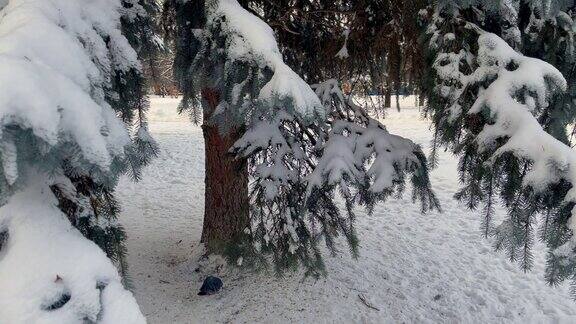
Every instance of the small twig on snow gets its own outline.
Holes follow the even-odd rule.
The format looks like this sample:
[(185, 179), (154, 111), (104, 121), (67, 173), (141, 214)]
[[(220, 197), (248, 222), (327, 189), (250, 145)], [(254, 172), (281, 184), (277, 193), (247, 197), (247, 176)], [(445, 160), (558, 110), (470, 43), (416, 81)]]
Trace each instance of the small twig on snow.
[(371, 304), (368, 300), (367, 300), (365, 295), (361, 293), (362, 294), (358, 294), (359, 299), (363, 302), (364, 305), (368, 307), (377, 311), (380, 311), (380, 309)]

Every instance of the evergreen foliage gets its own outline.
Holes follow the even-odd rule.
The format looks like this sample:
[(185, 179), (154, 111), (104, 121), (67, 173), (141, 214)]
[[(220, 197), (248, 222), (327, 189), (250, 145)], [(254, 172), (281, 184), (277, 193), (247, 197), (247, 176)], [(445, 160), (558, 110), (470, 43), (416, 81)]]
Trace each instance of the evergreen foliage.
[[(291, 66), (311, 84), (334, 78), (346, 82), (346, 92), (353, 92), (357, 95), (377, 94), (384, 95), (380, 97), (367, 97), (369, 103), (366, 107), (376, 114), (385, 114), (382, 108), (391, 107), (390, 97), (395, 94), (397, 108), (399, 104), (398, 98), (401, 93), (414, 90), (421, 73), (423, 61), (418, 42), (419, 29), (416, 13), (427, 5), (427, 1), (382, 0), (372, 1), (300, 1), (296, 3), (289, 1), (276, 1), (272, 3), (268, 1), (246, 0), (246, 5), (274, 28), (287, 63)], [(337, 56), (344, 49), (348, 55), (344, 57)]]
[[(78, 174), (67, 160), (61, 166), (74, 188), (64, 188), (61, 183), (53, 185), (52, 189), (58, 198), (62, 210), (68, 217), (74, 226), (86, 237), (96, 243), (118, 267), (125, 285), (129, 287), (128, 267), (126, 262), (125, 231), (117, 219), (120, 207), (113, 194), (116, 180), (109, 184), (99, 183), (86, 174)], [(105, 88), (105, 99), (129, 128), (135, 129), (131, 145), (126, 147), (124, 164), (114, 171), (116, 179), (121, 173), (127, 173), (136, 181), (140, 179), (142, 168), (150, 162), (158, 153), (158, 145), (148, 133), (146, 119), (146, 112), (149, 106), (145, 79), (140, 66), (136, 65), (126, 69), (112, 69), (109, 88)], [(121, 26), (122, 32), (136, 52), (140, 61), (152, 59), (161, 48), (161, 44), (153, 29), (151, 15), (160, 9), (154, 0), (123, 0), (121, 11)]]
[[(245, 240), (228, 251), (233, 262), (242, 257), (245, 264), (256, 260), (265, 261), (271, 258), (277, 272), (303, 266), (309, 275), (319, 275), (325, 272), (320, 243), (325, 242), (330, 253), (337, 254), (336, 237), (344, 236), (353, 256), (358, 255), (358, 239), (354, 231), (355, 205), (365, 206), (370, 212), (376, 203), (403, 191), (406, 174), (412, 174), (413, 198), (421, 202), (423, 211), (439, 208), (438, 202), (431, 191), (425, 158), (418, 146), (406, 139), (389, 134), (383, 125), (372, 119), (339, 90), (338, 81), (332, 80), (314, 86), (315, 92), (284, 63), (270, 27), (232, 0), (207, 1), (205, 14), (197, 2), (181, 4), (176, 0), (171, 4), (180, 29), (175, 73), (182, 86), (184, 97), (181, 108), (190, 111), (195, 121), (199, 120), (200, 111), (199, 98), (204, 88), (216, 89), (221, 95), (218, 107), (208, 122), (219, 126), (223, 133), (240, 126), (246, 131), (232, 148), (232, 154), (249, 160), (249, 171), (252, 181), (250, 192), (251, 210), (251, 226), (245, 230)], [(344, 198), (344, 206), (339, 206), (335, 200), (338, 195)]]
[[(308, 0), (295, 2), (286, 0), (269, 1), (265, 0), (242, 0), (238, 2), (246, 9), (270, 25), (278, 40), (278, 46), (287, 64), (299, 75), (310, 84), (318, 83), (331, 78), (341, 80), (346, 93), (353, 92), (357, 95), (384, 94), (384, 96), (366, 96), (367, 102), (366, 108), (379, 115), (384, 113), (383, 108), (391, 106), (390, 99), (392, 94), (401, 94), (415, 91), (423, 68), (422, 46), (418, 40), (419, 36), (418, 21), (415, 14), (427, 4), (425, 0), (402, 1), (397, 0), (355, 1)], [(167, 0), (164, 7), (163, 26), (168, 35), (173, 35), (176, 17), (170, 8), (179, 3), (189, 8), (202, 5), (203, 1), (176, 2)], [(340, 56), (341, 52), (349, 55)]]
[[(12, 307), (1, 318), (17, 318), (27, 316), (23, 322), (35, 322), (43, 318), (67, 322), (76, 316), (93, 322), (117, 320), (119, 303), (125, 306), (125, 318), (132, 322), (144, 321), (132, 296), (122, 289), (117, 272), (98, 248), (71, 229), (63, 214), (83, 234), (101, 247), (125, 272), (124, 245), (125, 233), (115, 220), (119, 209), (112, 193), (120, 175), (128, 172), (138, 179), (140, 170), (156, 152), (157, 147), (146, 131), (144, 112), (147, 106), (141, 69), (137, 54), (121, 31), (128, 30), (133, 11), (144, 14), (135, 2), (110, 0), (94, 1), (33, 1), (11, 0), (1, 9), (0, 36), (0, 92), (1, 138), (0, 199), (3, 206), (0, 210), (0, 226), (8, 240), (0, 268), (5, 277), (22, 266), (23, 253), (35, 257), (37, 275), (32, 278), (27, 274), (23, 275), (29, 288), (37, 292), (33, 298), (14, 299)], [(45, 307), (39, 314), (41, 300), (54, 291), (46, 287), (54, 281), (53, 274), (59, 272), (64, 275), (55, 283), (63, 285), (62, 298), (56, 298), (58, 308), (69, 302), (77, 306), (66, 307), (66, 311), (51, 312), (52, 307)], [(21, 249), (27, 244), (41, 249), (29, 251)], [(136, 130), (129, 132), (137, 115)], [(55, 208), (56, 197), (60, 210)], [(82, 282), (73, 278), (85, 278)], [(92, 263), (93, 269), (86, 271)], [(31, 199), (29, 206), (24, 202)]]
[[(462, 187), (455, 197), (472, 209), (482, 208), (484, 217), (482, 229), (485, 236), (494, 236), (495, 248), (505, 250), (511, 261), (517, 261), (526, 272), (533, 266), (532, 246), (537, 238), (545, 242), (549, 249), (546, 277), (550, 284), (556, 284), (563, 280), (576, 278), (575, 248), (573, 236), (574, 193), (576, 153), (569, 147), (568, 125), (573, 124), (576, 113), (573, 99), (574, 68), (573, 23), (568, 10), (573, 9), (574, 3), (519, 1), (440, 1), (429, 12), (429, 24), (426, 31), (427, 41), (430, 47), (427, 60), (428, 71), (421, 85), (429, 102), (424, 113), (431, 118), (435, 130), (434, 147), (444, 146), (460, 156), (459, 170)], [(509, 215), (499, 224), (495, 225), (494, 206), (500, 201), (506, 206)], [(519, 51), (544, 60), (550, 63), (522, 55)]]
[[(295, 2), (286, 0), (275, 1), (245, 0), (239, 2), (268, 23), (276, 32), (281, 49), (288, 64), (292, 67), (309, 82), (316, 83), (331, 78), (336, 78), (352, 82), (363, 91), (378, 91), (382, 94), (389, 90), (400, 90), (401, 83), (409, 84), (415, 81), (421, 62), (421, 53), (418, 41), (418, 28), (415, 13), (426, 6), (427, 2), (419, 0), (407, 1), (386, 0), (360, 1), (332, 1), (328, 0), (312, 1), (308, 0)], [(346, 39), (347, 56), (341, 60), (334, 60)]]

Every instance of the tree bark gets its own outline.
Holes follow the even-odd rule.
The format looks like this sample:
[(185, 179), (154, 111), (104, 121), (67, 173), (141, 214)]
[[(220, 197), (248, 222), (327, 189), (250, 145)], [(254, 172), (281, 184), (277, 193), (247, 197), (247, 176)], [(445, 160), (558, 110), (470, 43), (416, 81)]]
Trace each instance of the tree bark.
[(222, 134), (218, 126), (210, 123), (210, 118), (219, 102), (219, 94), (215, 89), (206, 88), (201, 92), (204, 103), (203, 132), (205, 143), (205, 202), (204, 221), (201, 242), (205, 244), (209, 252), (218, 252), (240, 239), (249, 224), (248, 170), (246, 159), (237, 159), (229, 153), (229, 149), (243, 135), (243, 127), (229, 130), (226, 134)]
[(150, 81), (152, 84), (154, 95), (160, 95), (164, 97), (166, 93), (162, 93), (161, 85), (160, 85), (157, 71), (155, 63), (153, 59), (149, 57), (148, 61), (148, 65), (150, 78)]
[(425, 105), (425, 95), (422, 93), (421, 92), (418, 96), (419, 100), (419, 105), (417, 105), (421, 107)]
[(391, 107), (391, 97), (392, 91), (390, 86), (387, 86), (384, 95), (385, 99), (384, 103), (384, 107), (389, 108)]

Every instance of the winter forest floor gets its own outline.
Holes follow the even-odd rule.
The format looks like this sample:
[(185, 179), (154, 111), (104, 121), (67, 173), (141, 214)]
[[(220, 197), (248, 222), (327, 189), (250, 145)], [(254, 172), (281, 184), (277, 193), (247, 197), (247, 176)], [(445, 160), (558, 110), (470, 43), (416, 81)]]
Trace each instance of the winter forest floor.
[[(145, 170), (143, 181), (135, 184), (124, 178), (117, 190), (123, 209), (120, 220), (127, 228), (130, 271), (136, 297), (150, 323), (205, 323), (220, 322), (243, 323), (265, 322), (350, 323), (576, 323), (576, 303), (570, 299), (567, 284), (557, 288), (549, 287), (544, 281), (544, 248), (538, 244), (535, 249), (535, 266), (532, 272), (524, 273), (502, 253), (493, 251), (488, 240), (483, 239), (480, 230), (480, 214), (467, 210), (451, 198), (459, 185), (456, 171), (457, 159), (448, 153), (442, 153), (439, 166), (432, 174), (433, 185), (443, 207), (443, 213), (420, 214), (418, 204), (412, 204), (407, 191), (403, 200), (392, 200), (377, 207), (373, 215), (358, 212), (357, 229), (361, 243), (360, 258), (354, 261), (348, 254), (346, 246), (342, 244), (342, 253), (336, 257), (326, 256), (329, 277), (320, 280), (308, 279), (304, 281), (301, 273), (289, 273), (278, 279), (273, 274), (244, 272), (226, 267), (218, 268), (219, 260), (198, 263), (203, 252), (199, 243), (202, 226), (204, 186), (204, 150), (201, 129), (176, 113), (178, 99), (153, 98), (149, 127), (163, 149), (159, 158)], [(402, 100), (404, 109), (399, 113), (392, 108), (383, 122), (392, 133), (407, 137), (427, 148), (431, 137), (427, 122), (413, 106), (413, 98)], [(219, 294), (207, 297), (196, 295), (204, 276), (218, 274), (224, 280), (224, 288)], [(377, 309), (372, 309), (360, 300), (359, 295)]]

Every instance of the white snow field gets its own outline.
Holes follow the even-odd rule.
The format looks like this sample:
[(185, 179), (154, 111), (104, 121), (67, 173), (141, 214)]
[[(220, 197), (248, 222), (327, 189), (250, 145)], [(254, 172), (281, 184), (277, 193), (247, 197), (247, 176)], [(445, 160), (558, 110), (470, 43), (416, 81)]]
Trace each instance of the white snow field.
[[(202, 248), (199, 243), (202, 226), (204, 185), (204, 150), (201, 128), (190, 123), (186, 116), (177, 116), (178, 98), (152, 98), (150, 129), (162, 148), (161, 156), (145, 170), (143, 181), (135, 184), (124, 178), (117, 191), (123, 208), (120, 220), (127, 228), (130, 271), (135, 295), (150, 323), (398, 323), (576, 323), (576, 303), (569, 298), (568, 284), (550, 288), (543, 279), (545, 250), (541, 244), (535, 247), (535, 266), (532, 272), (524, 273), (502, 253), (493, 251), (490, 242), (481, 236), (479, 212), (469, 211), (451, 198), (458, 186), (457, 159), (449, 153), (441, 153), (439, 167), (432, 172), (433, 186), (443, 206), (443, 213), (420, 214), (418, 204), (412, 204), (408, 190), (403, 200), (391, 200), (377, 207), (371, 217), (360, 211), (357, 221), (358, 235), (361, 241), (360, 257), (356, 261), (350, 257), (345, 244), (341, 244), (342, 253), (335, 257), (325, 255), (329, 276), (320, 280), (304, 279), (301, 273), (288, 273), (282, 278), (275, 277), (273, 273), (242, 271), (226, 265), (216, 258), (201, 262)], [(403, 108), (400, 114), (391, 108), (384, 122), (391, 132), (411, 139), (428, 149), (431, 136), (428, 121), (422, 120), (412, 98), (402, 100)], [(225, 283), (222, 292), (212, 296), (197, 296), (198, 289), (206, 275), (219, 275)]]

